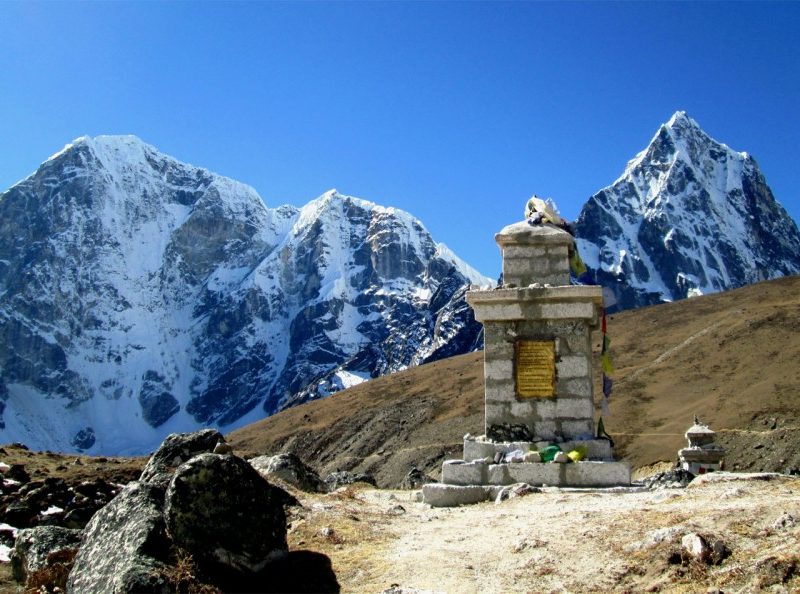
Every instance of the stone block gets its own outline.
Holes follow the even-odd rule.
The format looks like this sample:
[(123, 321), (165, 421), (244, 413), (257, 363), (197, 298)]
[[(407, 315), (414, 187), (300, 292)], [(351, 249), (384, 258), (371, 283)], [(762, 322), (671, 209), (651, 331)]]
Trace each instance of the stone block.
[(463, 452), (464, 460), (468, 461), (472, 461), (488, 457), (493, 458), (496, 452), (494, 443), (490, 442), (485, 442), (474, 440), (465, 440)]
[(551, 441), (556, 438), (558, 431), (556, 421), (538, 421), (534, 423), (533, 431), (536, 436), (543, 440)]
[(557, 392), (560, 397), (572, 397), (585, 398), (591, 401), (593, 392), (593, 387), (591, 381), (585, 377), (580, 378), (560, 378), (557, 383)]
[(576, 463), (564, 465), (565, 473), (565, 482), (566, 486), (585, 487), (606, 487), (626, 485), (630, 485), (630, 468), (626, 463), (620, 462), (583, 461)]
[(504, 478), (509, 482), (497, 484), (512, 484), (521, 482), (530, 484), (536, 486), (546, 485), (553, 486), (560, 486), (562, 483), (562, 465), (549, 463), (522, 463), (518, 464), (507, 464), (507, 471)]
[(461, 505), (478, 503), (487, 500), (491, 495), (493, 491), (490, 487), (478, 485), (461, 486), (436, 483), (430, 483), (422, 486), (423, 500), (424, 502), (434, 507), (452, 507)]
[(493, 361), (486, 361), (484, 367), (484, 374), (487, 379), (502, 380), (513, 378), (513, 362), (510, 360), (495, 360)]
[(585, 420), (567, 420), (561, 421), (561, 430), (562, 434), (565, 439), (576, 440), (585, 439), (594, 435), (594, 424), (593, 419), (587, 419)]
[(559, 444), (563, 451), (571, 451), (581, 445), (586, 446), (587, 450), (587, 458), (590, 460), (612, 460), (613, 454), (610, 443), (604, 439), (596, 439), (592, 440), (567, 441)]
[(523, 318), (521, 303), (499, 303), (497, 304), (483, 304), (474, 306), (474, 311), (476, 319), (482, 322), (485, 320), (514, 320)]
[(487, 480), (487, 464), (473, 462), (455, 461), (449, 460), (444, 463), (442, 467), (442, 483), (457, 485), (463, 485), (486, 484)]
[(515, 258), (531, 258), (542, 257), (546, 255), (547, 251), (544, 247), (540, 247), (517, 245), (510, 245), (503, 248), (502, 253), (503, 260)]
[(580, 419), (584, 420), (593, 417), (593, 406), (592, 401), (586, 398), (556, 398), (556, 417), (563, 419)]
[(498, 464), (496, 465), (489, 465), (487, 479), (489, 484), (500, 485), (504, 485), (512, 483), (508, 473), (509, 464)]
[(534, 399), (536, 415), (539, 419), (546, 420), (555, 419), (557, 414), (557, 407), (556, 403), (557, 399), (551, 398), (546, 399)]
[(515, 353), (514, 344), (512, 341), (506, 340), (504, 337), (500, 339), (496, 339), (491, 342), (487, 341), (485, 342), (484, 361), (503, 360), (512, 361)]
[(595, 304), (591, 302), (558, 302), (554, 303), (545, 303), (541, 304), (541, 314), (539, 317), (547, 319), (592, 319), (595, 315)]
[(510, 402), (515, 399), (514, 389), (514, 385), (513, 381), (509, 380), (505, 382), (500, 381), (494, 382), (487, 382), (485, 389), (485, 399), (487, 403), (493, 403)]
[(519, 419), (524, 419), (528, 420), (537, 414), (539, 403), (537, 398), (534, 398), (522, 400), (516, 400), (516, 398), (511, 402), (510, 409), (511, 415)]
[(485, 417), (488, 425), (507, 423), (510, 423), (513, 419), (510, 413), (510, 405), (506, 404), (490, 403), (485, 403)]
[(556, 363), (557, 376), (559, 379), (586, 378), (590, 373), (590, 367), (588, 358), (581, 356), (566, 356)]

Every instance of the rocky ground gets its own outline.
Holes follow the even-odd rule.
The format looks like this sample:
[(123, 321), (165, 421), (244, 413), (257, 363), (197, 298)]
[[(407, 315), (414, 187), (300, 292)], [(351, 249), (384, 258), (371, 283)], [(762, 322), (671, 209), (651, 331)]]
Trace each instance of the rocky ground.
[[(720, 473), (696, 479), (685, 488), (668, 478), (651, 486), (620, 490), (567, 490), (549, 489), (504, 501), (454, 508), (433, 508), (416, 500), (416, 491), (378, 489), (363, 483), (342, 487), (331, 493), (307, 493), (274, 478), (301, 503), (287, 508), (289, 557), (275, 569), (280, 574), (260, 585), (272, 592), (396, 592), (731, 592), (800, 592), (800, 476)], [(5, 446), (26, 461), (33, 474), (50, 467), (71, 470), (67, 460), (51, 454), (36, 454)], [(143, 459), (97, 462), (110, 481), (139, 473)], [(684, 539), (706, 539), (710, 559), (694, 559), (681, 546)], [(22, 586), (12, 581), (7, 563), (0, 563), (0, 593), (22, 592)], [(640, 470), (637, 477), (642, 485), (642, 475), (657, 476), (669, 467), (667, 463)]]
[[(450, 593), (569, 592), (800, 592), (800, 478), (780, 476), (720, 475), (697, 480), (687, 488), (621, 492), (594, 490), (581, 492), (553, 489), (501, 502), (453, 508), (433, 508), (412, 500), (409, 491), (377, 490), (364, 487), (349, 487), (330, 495), (300, 496), (303, 506), (294, 512), (289, 533), (289, 549), (314, 551), (327, 556), (342, 592), (379, 593), (391, 588)], [(710, 543), (720, 542), (727, 556), (714, 565), (681, 553), (681, 540), (692, 534), (701, 535)]]

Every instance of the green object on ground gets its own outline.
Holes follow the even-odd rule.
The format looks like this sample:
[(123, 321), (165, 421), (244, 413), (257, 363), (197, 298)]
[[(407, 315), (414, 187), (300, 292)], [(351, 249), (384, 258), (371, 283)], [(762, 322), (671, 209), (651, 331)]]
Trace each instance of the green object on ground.
[(542, 462), (551, 462), (554, 458), (557, 453), (561, 451), (560, 447), (556, 445), (549, 445), (549, 446), (542, 448), (539, 452)]

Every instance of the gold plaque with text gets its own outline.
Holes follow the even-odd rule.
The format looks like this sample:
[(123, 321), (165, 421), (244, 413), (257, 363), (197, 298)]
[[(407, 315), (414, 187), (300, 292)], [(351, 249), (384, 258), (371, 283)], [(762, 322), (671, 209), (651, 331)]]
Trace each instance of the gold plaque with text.
[(555, 397), (555, 341), (547, 341), (517, 340), (516, 345), (516, 394), (518, 398)]

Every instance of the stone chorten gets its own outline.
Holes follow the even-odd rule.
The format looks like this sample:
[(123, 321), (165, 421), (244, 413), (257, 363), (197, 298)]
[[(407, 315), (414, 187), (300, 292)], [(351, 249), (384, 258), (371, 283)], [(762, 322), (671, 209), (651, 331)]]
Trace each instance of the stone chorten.
[(715, 432), (695, 417), (693, 426), (688, 429), (685, 435), (689, 446), (678, 451), (681, 468), (697, 475), (721, 470), (723, 459), (726, 453), (725, 449), (715, 443)]
[[(599, 327), (603, 303), (601, 286), (571, 286), (569, 261), (574, 249), (574, 239), (567, 231), (549, 224), (532, 225), (525, 221), (504, 227), (495, 237), (503, 255), (503, 286), (493, 290), (469, 291), (466, 299), (474, 310), (476, 319), (484, 325), (485, 435), (480, 437), (464, 436), (464, 459), (447, 461), (443, 467), (441, 484), (424, 486), (424, 499), (433, 505), (456, 505), (490, 498), (498, 486), (520, 483), (539, 485), (581, 487), (604, 487), (630, 484), (630, 469), (626, 464), (614, 462), (609, 441), (595, 438), (593, 395), (591, 331)], [(537, 454), (553, 444), (564, 452), (580, 451), (579, 462), (559, 463), (537, 462)]]

